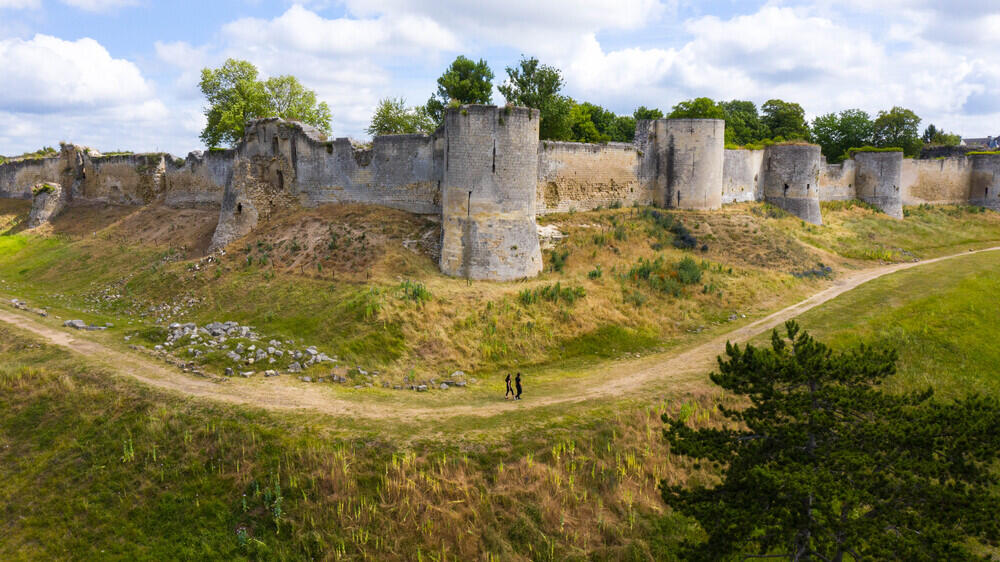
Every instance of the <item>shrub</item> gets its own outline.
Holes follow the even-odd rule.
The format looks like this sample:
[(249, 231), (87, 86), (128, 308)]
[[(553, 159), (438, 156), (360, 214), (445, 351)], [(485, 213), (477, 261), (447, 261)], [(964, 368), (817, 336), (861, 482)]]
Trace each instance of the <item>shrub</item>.
[(588, 279), (595, 279), (601, 278), (603, 273), (601, 264), (597, 264), (594, 269), (588, 272)]
[(55, 187), (49, 183), (45, 183), (33, 189), (33, 195), (36, 196), (45, 193), (50, 193), (54, 191)]
[[(663, 231), (669, 232), (672, 236), (670, 243), (675, 247), (688, 250), (696, 248), (699, 246), (697, 238), (679, 221), (675, 219), (672, 215), (653, 209), (648, 208), (643, 210), (641, 216), (652, 221), (656, 228), (650, 233), (659, 241), (654, 245), (654, 249), (659, 249), (663, 247), (666, 241), (663, 236)], [(707, 245), (702, 244), (702, 251), (707, 251)]]
[(431, 294), (423, 283), (406, 280), (399, 285), (398, 289), (400, 298), (416, 302), (419, 304), (429, 301), (431, 298)]
[(564, 268), (569, 255), (569, 250), (552, 250), (550, 253), (550, 261), (553, 272), (562, 272)]
[(678, 276), (678, 280), (685, 285), (689, 285), (699, 283), (702, 277), (702, 271), (696, 262), (690, 257), (685, 257), (675, 265)]

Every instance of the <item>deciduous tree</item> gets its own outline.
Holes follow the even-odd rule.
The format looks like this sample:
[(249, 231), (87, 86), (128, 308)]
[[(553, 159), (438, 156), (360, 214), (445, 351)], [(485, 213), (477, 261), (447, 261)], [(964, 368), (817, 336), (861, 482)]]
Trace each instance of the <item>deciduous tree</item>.
[(279, 117), (303, 122), (316, 127), (324, 133), (329, 135), (331, 114), (329, 107), (325, 102), (318, 102), (315, 93), (301, 85), (295, 77), (289, 75), (273, 77), (265, 81), (258, 80), (258, 69), (248, 61), (229, 59), (218, 69), (203, 68), (200, 84), (200, 88), (208, 103), (205, 112), (207, 123), (200, 137), (208, 147), (216, 147), (224, 143), (233, 146), (240, 142), (243, 136), (246, 122), (251, 119), (269, 117)]
[(896, 106), (888, 111), (880, 111), (874, 122), (874, 137), (877, 147), (897, 147), (902, 148), (906, 156), (915, 156), (920, 150), (922, 146), (919, 130), (920, 118), (911, 110)]
[(509, 104), (538, 109), (540, 113), (540, 139), (568, 140), (571, 135), (569, 117), (572, 102), (560, 93), (564, 83), (559, 69), (548, 65), (541, 64), (537, 58), (522, 57), (518, 67), (506, 67), (508, 78), (498, 89)]
[(371, 136), (398, 134), (429, 133), (434, 130), (435, 124), (428, 114), (426, 108), (422, 106), (407, 108), (403, 98), (385, 98), (380, 100), (367, 131)]
[(775, 139), (780, 138), (786, 140), (809, 139), (809, 129), (805, 119), (805, 114), (803, 109), (798, 103), (788, 102), (778, 99), (772, 99), (763, 104), (761, 108), (762, 117), (761, 118), (763, 125), (767, 127), (769, 137)]

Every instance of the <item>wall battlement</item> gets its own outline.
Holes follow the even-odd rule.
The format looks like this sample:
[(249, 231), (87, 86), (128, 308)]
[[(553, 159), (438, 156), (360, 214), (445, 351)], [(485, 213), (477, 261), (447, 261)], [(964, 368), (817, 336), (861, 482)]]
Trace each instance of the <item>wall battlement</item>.
[(50, 195), (35, 201), (51, 217), (66, 204), (106, 203), (128, 205), (219, 205), (220, 217), (211, 248), (219, 249), (247, 234), (283, 208), (341, 202), (371, 203), (442, 218), (441, 270), (446, 274), (474, 279), (506, 280), (535, 276), (542, 268), (535, 215), (591, 209), (619, 204), (652, 204), (674, 208), (710, 210), (735, 202), (768, 201), (809, 222), (822, 225), (819, 201), (860, 198), (877, 206), (891, 216), (902, 218), (902, 206), (926, 203), (977, 204), (1000, 211), (1000, 155), (978, 154), (931, 160), (905, 160), (899, 152), (861, 152), (841, 164), (826, 164), (817, 145), (790, 143), (768, 146), (764, 150), (724, 149), (725, 122), (711, 119), (640, 120), (633, 143), (594, 144), (538, 141), (539, 113), (527, 108), (472, 105), (449, 109), (443, 125), (432, 134), (377, 136), (369, 146), (356, 146), (345, 138), (329, 140), (313, 127), (276, 118), (251, 121), (236, 149), (190, 153), (184, 160), (162, 153), (106, 156), (68, 143), (53, 157), (0, 164), (0, 197), (31, 199), (35, 185), (47, 183), (59, 185), (59, 206)]

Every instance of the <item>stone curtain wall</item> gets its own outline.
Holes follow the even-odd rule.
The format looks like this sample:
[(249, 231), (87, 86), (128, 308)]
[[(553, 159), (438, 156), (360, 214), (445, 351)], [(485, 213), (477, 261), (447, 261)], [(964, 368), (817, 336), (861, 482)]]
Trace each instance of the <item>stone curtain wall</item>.
[(640, 179), (640, 152), (635, 145), (622, 143), (592, 144), (565, 142), (542, 141), (538, 150), (538, 174), (536, 198), (536, 213), (542, 214), (575, 210), (586, 211), (619, 203), (630, 206), (634, 203), (649, 204), (653, 201), (651, 193)]
[(965, 204), (969, 202), (972, 177), (972, 162), (964, 156), (960, 157), (928, 160), (904, 159), (902, 164), (901, 177), (902, 205), (934, 204)]
[(854, 156), (856, 166), (855, 179), (855, 187), (858, 198), (880, 208), (888, 215), (899, 219), (903, 219), (902, 202), (902, 174), (903, 152), (858, 152)]
[(848, 200), (856, 198), (856, 191), (854, 186), (855, 176), (855, 160), (849, 159), (837, 164), (827, 164), (825, 158), (821, 161), (819, 181), (820, 190), (819, 197), (821, 201), (831, 201)]
[(978, 154), (970, 156), (972, 164), (971, 199), (972, 204), (981, 205), (996, 210), (1000, 210), (1000, 154)]
[(764, 150), (739, 150), (725, 150), (723, 170), (722, 203), (727, 204), (756, 201), (762, 198), (760, 175), (764, 154)]
[(0, 165), (0, 198), (23, 199), (32, 199), (32, 187), (37, 184), (46, 182), (57, 183), (62, 180), (61, 175), (64, 167), (63, 159), (59, 156), (48, 158), (13, 162)]

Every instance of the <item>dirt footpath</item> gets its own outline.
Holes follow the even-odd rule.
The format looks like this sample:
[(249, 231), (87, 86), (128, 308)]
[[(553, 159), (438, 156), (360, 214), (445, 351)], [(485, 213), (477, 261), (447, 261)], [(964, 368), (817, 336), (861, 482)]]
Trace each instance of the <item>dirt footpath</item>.
[(997, 251), (999, 246), (910, 263), (895, 264), (858, 272), (838, 280), (834, 285), (800, 302), (750, 324), (718, 336), (693, 348), (650, 356), (636, 361), (615, 363), (614, 370), (623, 374), (616, 377), (585, 377), (553, 394), (532, 397), (530, 401), (515, 402), (499, 401), (495, 404), (430, 407), (409, 406), (405, 404), (379, 404), (363, 398), (344, 399), (317, 392), (308, 392), (297, 386), (220, 381), (194, 377), (137, 353), (123, 352), (65, 329), (54, 328), (20, 311), (0, 308), (0, 320), (32, 333), (49, 343), (69, 350), (112, 372), (131, 377), (145, 384), (195, 397), (276, 410), (307, 410), (331, 415), (382, 419), (445, 418), (455, 416), (490, 416), (510, 410), (578, 402), (605, 397), (619, 398), (640, 390), (654, 382), (669, 381), (673, 391), (693, 390), (704, 382), (706, 374), (716, 367), (716, 356), (722, 353), (727, 341), (742, 343), (871, 280), (900, 271), (975, 253)]

